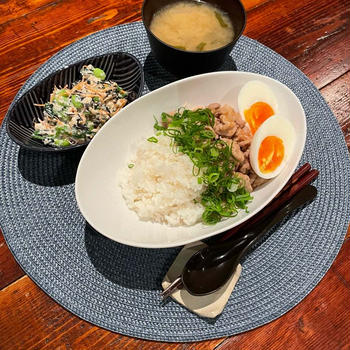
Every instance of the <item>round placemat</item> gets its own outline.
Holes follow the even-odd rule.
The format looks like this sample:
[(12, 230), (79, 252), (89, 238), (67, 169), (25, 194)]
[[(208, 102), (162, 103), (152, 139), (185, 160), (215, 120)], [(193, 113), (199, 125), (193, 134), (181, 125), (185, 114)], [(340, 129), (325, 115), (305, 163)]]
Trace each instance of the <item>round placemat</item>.
[[(263, 325), (282, 315), (300, 302), (318, 283), (332, 264), (342, 244), (350, 216), (349, 189), (350, 168), (349, 155), (338, 123), (318, 91), (305, 75), (279, 55), (253, 40), (242, 36), (222, 70), (235, 69), (265, 74), (289, 86), (299, 98), (306, 112), (308, 132), (306, 145), (301, 164), (307, 161), (321, 172), (315, 184), (319, 191), (316, 201), (287, 219), (244, 260), (242, 275), (222, 314), (215, 319), (200, 318), (172, 301), (162, 304), (159, 297), (161, 281), (179, 249), (142, 249), (121, 245), (104, 237), (89, 227), (77, 208), (74, 193), (74, 177), (81, 153), (52, 154), (36, 153), (22, 149), (9, 139), (3, 126), (0, 132), (1, 196), (0, 222), (6, 240), (12, 252), (26, 273), (51, 297), (71, 312), (92, 323), (110, 330), (131, 336), (162, 341), (195, 341), (232, 335)], [(32, 75), (17, 94), (16, 99), (41, 79), (64, 66), (87, 57), (112, 51), (124, 51), (132, 53), (143, 63), (145, 72), (145, 93), (174, 80), (173, 76), (161, 69), (151, 54), (144, 29), (140, 22), (107, 29), (91, 35), (68, 46), (51, 58)]]

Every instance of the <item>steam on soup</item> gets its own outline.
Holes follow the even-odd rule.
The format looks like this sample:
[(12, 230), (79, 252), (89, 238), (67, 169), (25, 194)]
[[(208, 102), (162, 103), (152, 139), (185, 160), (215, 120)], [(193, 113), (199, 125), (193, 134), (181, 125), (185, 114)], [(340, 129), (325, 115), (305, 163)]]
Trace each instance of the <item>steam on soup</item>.
[(155, 13), (150, 25), (150, 29), (154, 35), (167, 44), (177, 48), (189, 51), (206, 51), (216, 49), (226, 45), (233, 40), (234, 33), (233, 26), (227, 14), (215, 7), (206, 3), (200, 2), (178, 2), (167, 6)]

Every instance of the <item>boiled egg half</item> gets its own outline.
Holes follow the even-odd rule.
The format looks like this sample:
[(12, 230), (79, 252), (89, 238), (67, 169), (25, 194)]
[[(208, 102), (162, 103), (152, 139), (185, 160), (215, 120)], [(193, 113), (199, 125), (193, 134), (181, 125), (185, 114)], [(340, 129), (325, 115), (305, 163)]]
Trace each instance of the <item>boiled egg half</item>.
[(252, 80), (243, 85), (238, 95), (238, 106), (239, 112), (244, 119), (247, 123), (253, 135), (264, 122), (273, 115), (278, 112), (277, 107), (278, 109), (277, 101), (275, 96), (271, 89), (264, 83), (258, 80)]
[(253, 169), (257, 175), (263, 178), (268, 179), (275, 177), (280, 173), (286, 164), (290, 155), (292, 154), (296, 137), (294, 128), (291, 122), (283, 116), (278, 115), (274, 115), (263, 122), (255, 133), (252, 140), (250, 151), (250, 162)]

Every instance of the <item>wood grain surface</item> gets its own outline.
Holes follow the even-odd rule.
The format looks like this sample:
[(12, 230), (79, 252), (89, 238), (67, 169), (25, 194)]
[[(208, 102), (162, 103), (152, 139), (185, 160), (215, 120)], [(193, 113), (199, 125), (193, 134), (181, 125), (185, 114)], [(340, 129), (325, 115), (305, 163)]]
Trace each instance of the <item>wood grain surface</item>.
[[(344, 243), (333, 265), (319, 284), (303, 301), (285, 315), (266, 325), (237, 336), (194, 343), (163, 343), (141, 340), (106, 331), (80, 319), (64, 309), (39, 289), (17, 264), (0, 233), (0, 350), (69, 349), (143, 349), (152, 350), (165, 349), (200, 350), (204, 349), (273, 350), (287, 349), (350, 350), (350, 229)], [(337, 118), (350, 150), (350, 8), (346, 0), (243, 0), (247, 13), (247, 26), (244, 34), (259, 41), (284, 56), (304, 72), (317, 86)], [(52, 55), (68, 44), (98, 30), (140, 19), (141, 0), (100, 1), (84, 0), (0, 0), (0, 123), (19, 88), (34, 71)]]

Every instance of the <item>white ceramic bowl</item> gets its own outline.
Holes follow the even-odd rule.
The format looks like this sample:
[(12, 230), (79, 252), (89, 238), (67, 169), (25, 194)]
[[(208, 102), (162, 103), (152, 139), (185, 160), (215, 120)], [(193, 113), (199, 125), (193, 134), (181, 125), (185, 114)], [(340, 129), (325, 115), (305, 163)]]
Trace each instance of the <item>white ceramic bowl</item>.
[[(303, 109), (299, 101), (292, 91), (280, 82), (258, 74), (243, 72), (215, 72), (187, 78), (173, 83), (156, 90), (140, 98), (120, 111), (117, 116), (107, 122), (89, 144), (81, 159), (77, 172), (75, 190), (78, 205), (87, 222), (99, 232), (113, 240), (132, 246), (151, 248), (161, 248), (179, 246), (215, 235), (239, 224), (248, 219), (268, 204), (273, 197), (281, 190), (297, 166), (303, 152), (306, 135), (306, 121)], [(159, 116), (164, 111), (171, 111), (185, 104), (192, 106), (207, 105), (213, 102), (226, 103), (238, 110), (237, 101), (237, 96), (242, 85), (250, 80), (259, 80), (267, 84), (273, 91), (277, 99), (279, 107), (279, 113), (289, 119), (294, 126), (296, 133), (296, 146), (285, 167), (279, 175), (253, 193), (254, 199), (249, 206), (249, 213), (241, 212), (238, 216), (223, 221), (213, 226), (207, 226), (200, 223), (189, 227), (171, 227), (155, 223), (141, 221), (135, 212), (129, 210), (122, 196), (117, 177), (118, 171), (127, 165), (135, 150), (135, 146), (142, 140), (153, 135), (154, 116)]]

